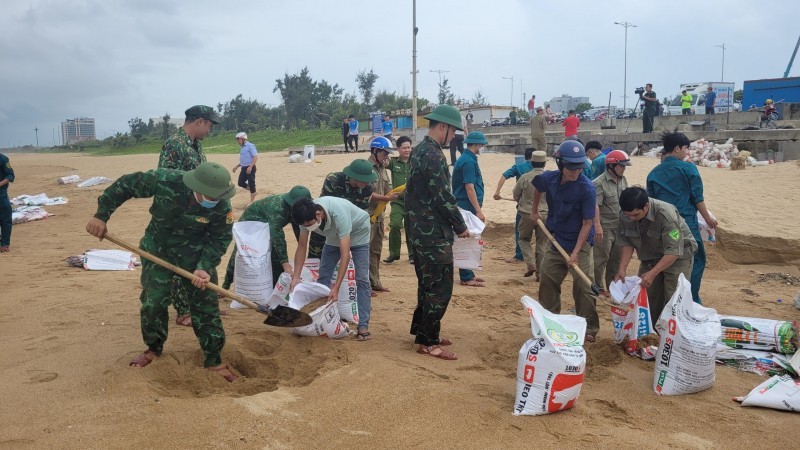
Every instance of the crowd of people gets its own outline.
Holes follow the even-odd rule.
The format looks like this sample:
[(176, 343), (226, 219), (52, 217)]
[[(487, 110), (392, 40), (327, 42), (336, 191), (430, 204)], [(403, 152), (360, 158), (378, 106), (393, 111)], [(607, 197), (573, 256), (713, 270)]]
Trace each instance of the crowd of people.
[[(255, 200), (256, 149), (242, 132), (235, 136), (241, 148), (239, 186), (250, 191), (251, 201), (239, 219), (266, 222), (270, 226), (273, 281), (284, 272), (292, 274), (291, 290), (297, 285), (306, 258), (320, 258), (318, 282), (330, 286), (330, 301), (337, 299), (346, 270), (332, 280), (334, 269), (354, 262), (359, 323), (355, 335), (360, 342), (373, 339), (369, 327), (371, 298), (389, 290), (380, 280), (380, 265), (399, 262), (404, 229), (408, 256), (417, 276), (417, 304), (409, 325), (419, 353), (446, 360), (457, 360), (449, 339), (441, 335), (441, 324), (452, 296), (454, 276), (453, 239), (470, 235), (461, 210), (468, 211), (483, 221), (484, 184), (478, 158), (488, 141), (482, 132), (467, 132), (458, 109), (442, 104), (428, 114), (428, 135), (412, 150), (412, 139), (401, 135), (393, 146), (391, 130), (369, 141), (369, 158), (352, 160), (341, 172), (329, 173), (316, 200), (306, 186), (296, 186), (287, 192)], [(702, 181), (695, 166), (682, 160), (690, 141), (680, 133), (665, 133), (663, 161), (648, 175), (646, 188), (628, 185), (624, 174), (631, 161), (623, 150), (602, 149), (599, 142), (567, 139), (554, 151), (556, 170), (545, 170), (549, 160), (542, 138), (525, 150), (525, 161), (510, 168), (500, 178), (493, 199), (502, 201), (501, 188), (506, 180), (516, 177), (512, 200), (516, 202), (515, 240), (519, 251), (508, 262), (525, 261), (524, 276), (539, 282), (539, 302), (552, 313), (561, 311), (561, 286), (569, 270), (580, 270), (602, 287), (600, 295), (607, 296), (610, 282), (623, 278), (635, 250), (640, 261), (639, 275), (649, 295), (654, 320), (674, 290), (679, 273), (691, 279), (695, 301), (700, 302), (699, 289), (706, 260), (697, 220), (698, 210), (710, 227), (717, 226), (704, 203)], [(189, 281), (145, 260), (142, 264), (141, 331), (147, 349), (131, 361), (131, 367), (145, 367), (161, 355), (167, 336), (169, 304), (176, 308), (176, 325), (192, 326), (205, 356), (204, 366), (232, 382), (239, 377), (220, 357), (225, 338), (216, 295), (204, 288), (217, 280), (216, 270), (231, 241), (234, 218), (229, 199), (237, 193), (228, 169), (206, 160), (201, 142), (219, 120), (212, 107), (199, 105), (188, 109), (184, 125), (164, 143), (156, 169), (121, 176), (99, 196), (97, 211), (85, 229), (102, 240), (113, 212), (130, 198), (152, 197), (151, 218), (139, 247), (195, 274)], [(593, 342), (599, 329), (596, 299), (591, 287), (575, 276), (572, 289), (577, 314), (587, 320), (586, 342)], [(460, 135), (466, 147), (450, 169), (444, 150)], [(480, 289), (486, 283), (471, 270), (458, 270), (461, 285)], [(283, 229), (291, 224), (298, 245), (291, 265)], [(381, 261), (385, 228), (383, 207), (389, 202), (389, 255)], [(231, 288), (235, 266), (235, 248), (222, 287)], [(540, 106), (536, 116), (545, 119)]]

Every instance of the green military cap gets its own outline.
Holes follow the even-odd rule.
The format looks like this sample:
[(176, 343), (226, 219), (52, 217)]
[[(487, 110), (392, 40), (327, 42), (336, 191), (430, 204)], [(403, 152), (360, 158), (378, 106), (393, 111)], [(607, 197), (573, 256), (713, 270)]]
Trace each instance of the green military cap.
[(538, 150), (532, 153), (531, 160), (533, 162), (546, 162), (547, 160), (547, 156), (546, 152)]
[(459, 130), (463, 131), (462, 120), (459, 110), (452, 106), (447, 104), (437, 106), (431, 113), (425, 116), (426, 119), (447, 124), (452, 126)]
[(347, 177), (354, 179), (357, 181), (365, 182), (369, 183), (377, 181), (378, 177), (374, 171), (372, 165), (369, 161), (362, 159), (355, 160), (349, 165), (343, 169), (343, 171)]
[(478, 144), (487, 145), (488, 141), (483, 133), (478, 131), (474, 131), (469, 133), (464, 141), (467, 144)]
[(204, 162), (194, 169), (183, 174), (183, 183), (192, 190), (212, 199), (228, 199), (232, 197), (236, 194), (236, 187), (231, 181), (230, 174), (228, 170), (220, 164), (212, 162)]
[(284, 202), (290, 206), (293, 206), (295, 202), (301, 198), (307, 198), (313, 200), (312, 196), (308, 188), (299, 185), (293, 187), (289, 192), (285, 194), (283, 198)]
[(185, 115), (186, 119), (191, 120), (199, 119), (200, 118), (212, 121), (215, 125), (220, 123), (220, 119), (217, 113), (212, 107), (203, 105), (196, 105), (191, 107), (185, 111)]

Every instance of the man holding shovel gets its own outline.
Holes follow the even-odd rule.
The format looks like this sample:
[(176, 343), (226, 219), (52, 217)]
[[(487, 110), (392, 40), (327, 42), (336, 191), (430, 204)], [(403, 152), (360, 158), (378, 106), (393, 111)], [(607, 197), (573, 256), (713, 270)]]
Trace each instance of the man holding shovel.
[[(216, 163), (205, 162), (189, 172), (167, 169), (160, 169), (124, 175), (107, 188), (99, 198), (97, 211), (86, 227), (87, 232), (102, 240), (107, 231), (106, 223), (117, 208), (131, 198), (154, 198), (150, 209), (151, 219), (140, 242), (140, 248), (195, 274), (194, 280), (182, 279), (181, 288), (187, 292), (193, 328), (205, 356), (204, 367), (217, 372), (230, 382), (238, 378), (221, 359), (221, 353), (225, 340), (216, 293), (205, 289), (206, 282), (216, 283), (216, 269), (232, 238), (233, 215), (229, 199), (237, 192), (227, 169)], [(161, 354), (168, 334), (168, 310), (174, 273), (148, 260), (142, 259), (141, 330), (147, 349), (129, 363), (134, 367), (145, 367)]]
[[(545, 172), (535, 177), (532, 182), (535, 189), (530, 217), (535, 224), (539, 221), (539, 203), (544, 193), (548, 207), (547, 228), (554, 236), (556, 241), (569, 255), (569, 260), (565, 260), (554, 246), (550, 246), (544, 255), (539, 272), (540, 276), (539, 299), (542, 305), (551, 312), (558, 314), (561, 310), (561, 285), (570, 269), (576, 266), (590, 278), (593, 274), (592, 246), (594, 242), (594, 230), (593, 223), (596, 212), (595, 188), (591, 181), (582, 174), (586, 161), (586, 153), (582, 144), (577, 141), (568, 140), (561, 143), (555, 154), (558, 170)], [(587, 319), (586, 342), (594, 342), (599, 328), (599, 320), (596, 308), (596, 299), (592, 294), (592, 287), (582, 280), (575, 277), (573, 281), (573, 294), (577, 315)]]

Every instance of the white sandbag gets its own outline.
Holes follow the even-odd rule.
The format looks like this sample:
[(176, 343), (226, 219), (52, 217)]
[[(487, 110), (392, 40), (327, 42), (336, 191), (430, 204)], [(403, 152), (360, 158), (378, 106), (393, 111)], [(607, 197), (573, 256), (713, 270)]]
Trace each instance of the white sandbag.
[(305, 161), (304, 155), (300, 154), (293, 154), (289, 156), (289, 162), (292, 163), (301, 163)]
[(101, 184), (112, 183), (110, 182), (114, 181), (106, 177), (99, 176), (95, 176), (85, 180), (75, 185), (80, 188), (93, 186)]
[(800, 412), (800, 380), (793, 380), (790, 375), (778, 376), (776, 375), (765, 381), (752, 390), (747, 396), (734, 398), (735, 401), (741, 402), (742, 406), (756, 406), (796, 412)]
[(722, 328), (721, 343), (731, 348), (738, 349), (748, 349), (766, 351), (776, 351), (783, 354), (793, 354), (798, 351), (797, 341), (800, 337), (797, 322), (735, 316), (721, 316), (721, 324)]
[[(237, 251), (235, 260), (234, 279), (234, 285), (236, 294), (240, 295), (258, 304), (264, 305), (268, 302), (273, 289), (270, 236), (268, 223), (257, 221), (244, 221), (233, 224), (233, 236)], [(230, 307), (234, 309), (242, 309), (248, 307), (236, 301), (232, 301)]]
[(558, 315), (548, 312), (535, 299), (525, 296), (520, 299), (530, 314), (532, 337), (520, 349), (518, 359), (514, 415), (543, 415), (572, 408), (576, 404), (583, 384), (586, 364), (586, 356), (583, 346), (586, 328), (586, 320), (581, 317), (569, 315)]
[[(294, 334), (305, 336), (318, 336), (336, 339), (342, 338), (349, 335), (349, 330), (347, 326), (341, 319), (335, 302), (323, 305), (310, 313), (312, 320), (312, 324), (302, 327), (297, 327), (291, 329)], [(288, 306), (298, 310), (310, 303), (317, 300), (321, 297), (327, 297), (330, 292), (330, 288), (318, 283), (299, 283), (289, 297)]]
[(641, 278), (637, 276), (631, 276), (622, 281), (612, 282), (609, 289), (612, 300), (619, 306), (611, 306), (612, 321), (614, 325), (614, 339), (617, 344), (624, 344), (625, 351), (630, 355), (639, 357), (645, 360), (654, 360), (657, 348), (653, 346), (639, 346), (639, 339), (654, 332), (652, 325), (650, 308), (646, 289), (641, 288)]
[(57, 181), (58, 184), (66, 184), (79, 183), (81, 180), (80, 176), (76, 175), (71, 175), (67, 176), (59, 177)]
[(717, 344), (721, 336), (720, 316), (714, 309), (701, 306), (692, 301), (691, 286), (688, 280), (681, 274), (678, 281), (678, 287), (659, 318), (656, 327), (660, 335), (660, 341), (655, 363), (653, 387), (658, 395), (677, 395), (697, 392), (710, 388), (715, 380), (715, 363)]
[(134, 259), (132, 253), (124, 250), (111, 249), (109, 250), (89, 250), (83, 256), (83, 267), (88, 270), (113, 271), (134, 270)]
[(486, 225), (472, 213), (463, 209), (459, 208), (463, 218), (467, 226), (470, 236), (465, 238), (461, 238), (455, 236), (452, 248), (453, 256), (454, 268), (460, 269), (477, 270), (482, 270), (482, 261), (484, 245), (481, 235)]
[(12, 223), (14, 225), (43, 219), (54, 215), (47, 212), (44, 208), (37, 206), (22, 206), (12, 210)]
[[(715, 229), (709, 227), (705, 220), (702, 216), (699, 211), (696, 214), (698, 222), (699, 229), (701, 237), (704, 242), (709, 242), (713, 243), (716, 242), (715, 233)], [(708, 212), (712, 219), (717, 220), (715, 216), (709, 210)]]
[[(344, 320), (353, 323), (358, 323), (357, 292), (357, 286), (355, 278), (355, 268), (351, 257), (348, 268), (339, 290), (338, 301), (335, 303), (339, 312), (340, 317)], [(304, 267), (301, 272), (301, 282), (316, 282), (319, 276), (319, 269), (320, 259), (316, 258), (310, 258), (305, 261)], [(335, 281), (338, 275), (338, 264), (332, 273), (331, 282)], [(288, 262), (294, 270), (293, 262)]]
[(49, 198), (44, 192), (36, 195), (21, 195), (11, 199), (10, 201), (12, 205), (23, 206), (43, 206), (60, 205), (68, 203), (68, 199), (64, 197), (59, 197)]

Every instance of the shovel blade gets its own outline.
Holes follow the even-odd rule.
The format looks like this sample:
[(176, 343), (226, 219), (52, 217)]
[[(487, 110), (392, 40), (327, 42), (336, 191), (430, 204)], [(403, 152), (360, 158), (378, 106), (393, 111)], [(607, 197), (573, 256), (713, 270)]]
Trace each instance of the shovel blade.
[(310, 325), (313, 320), (308, 314), (292, 308), (284, 306), (278, 306), (268, 314), (267, 317), (263, 323), (267, 325), (279, 327), (300, 327)]

